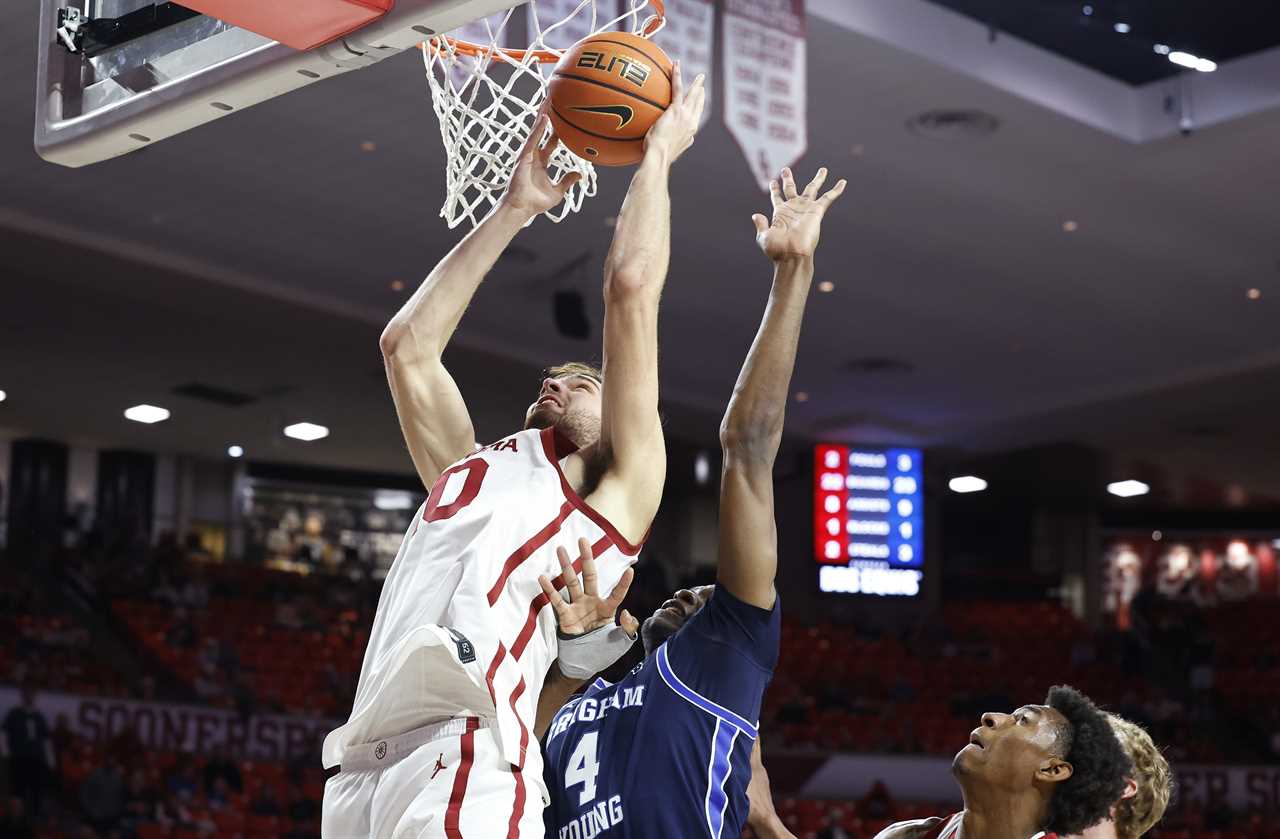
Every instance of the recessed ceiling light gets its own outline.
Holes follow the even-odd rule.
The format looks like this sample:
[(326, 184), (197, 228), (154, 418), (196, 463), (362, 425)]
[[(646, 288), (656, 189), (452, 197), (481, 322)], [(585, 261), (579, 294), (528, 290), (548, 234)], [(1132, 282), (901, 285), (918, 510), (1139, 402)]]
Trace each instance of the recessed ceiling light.
[(123, 413), (127, 419), (138, 422), (148, 424), (157, 423), (166, 420), (170, 417), (170, 411), (161, 407), (145, 404), (139, 404), (128, 409)]
[(1092, 16), (1094, 12), (1094, 7), (1091, 5), (1085, 5), (1082, 10), (1083, 14), (1086, 16)]
[(809, 401), (809, 394), (803, 391), (795, 392), (795, 400), (802, 403)]
[(370, 153), (377, 150), (377, 145), (375, 141), (366, 140), (361, 143), (360, 147), (363, 152)]
[(618, 220), (617, 216), (610, 215), (604, 217), (604, 225), (608, 228), (615, 228)]
[(1153, 49), (1156, 54), (1168, 56), (1172, 50), (1168, 45), (1162, 44), (1155, 44)]
[(329, 436), (329, 428), (309, 422), (299, 422), (286, 427), (283, 433), (288, 437), (295, 439), (309, 442), (321, 439)]
[(2, 402), (6, 400), (7, 399), (7, 395), (5, 391), (1, 390), (0, 391), (0, 402)]
[(393, 280), (390, 284), (391, 290), (397, 292), (403, 291), (405, 287), (405, 283), (400, 280)]
[(984, 491), (988, 486), (988, 482), (981, 478), (976, 476), (969, 475), (952, 478), (948, 484), (949, 489), (954, 492), (963, 494)]
[(1262, 293), (1260, 289), (1256, 288), (1250, 288), (1247, 293), (1248, 299), (1253, 300), (1258, 300), (1262, 297)]
[(865, 151), (865, 148), (863, 144), (854, 144), (850, 150), (850, 154), (855, 157), (859, 157), (863, 155)]
[(1140, 481), (1130, 479), (1128, 480), (1110, 483), (1107, 487), (1107, 491), (1113, 495), (1126, 498), (1144, 495), (1150, 491), (1150, 486)]
[(1202, 58), (1197, 61), (1195, 68), (1198, 72), (1210, 73), (1215, 72), (1217, 68), (1216, 62)]
[(1063, 223), (1062, 228), (1064, 232), (1071, 233), (1076, 232), (1079, 228), (1079, 223), (1073, 220), (1068, 220)]
[(707, 452), (700, 452), (695, 456), (694, 469), (695, 482), (699, 485), (705, 485), (709, 482), (710, 476), (710, 461)]
[(243, 456), (244, 450), (240, 445), (232, 445), (228, 447), (227, 452), (228, 456), (232, 458), (239, 458)]
[(818, 290), (823, 293), (829, 293), (833, 291), (835, 287), (834, 283), (830, 281), (821, 281), (818, 285)]
[(407, 491), (389, 490), (376, 490), (373, 501), (375, 508), (386, 511), (403, 510), (413, 509), (416, 505), (413, 495)]
[(1159, 530), (1152, 531), (1152, 537), (1151, 537), (1153, 541), (1161, 541), (1163, 537), (1163, 533)]
[(1117, 22), (1114, 26), (1115, 31), (1120, 34), (1128, 34), (1131, 30), (1131, 26), (1125, 22)]

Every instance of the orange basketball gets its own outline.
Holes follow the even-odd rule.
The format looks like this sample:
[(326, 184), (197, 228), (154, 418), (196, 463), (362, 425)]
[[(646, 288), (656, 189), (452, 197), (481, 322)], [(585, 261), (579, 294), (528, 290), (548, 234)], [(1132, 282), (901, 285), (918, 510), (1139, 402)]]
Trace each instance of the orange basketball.
[(549, 84), (549, 115), (557, 136), (574, 153), (593, 163), (606, 166), (618, 166), (638, 163), (643, 156), (643, 140), (649, 129), (671, 103), (672, 60), (656, 45), (640, 36), (618, 32), (602, 32), (583, 40), (565, 52), (556, 66)]

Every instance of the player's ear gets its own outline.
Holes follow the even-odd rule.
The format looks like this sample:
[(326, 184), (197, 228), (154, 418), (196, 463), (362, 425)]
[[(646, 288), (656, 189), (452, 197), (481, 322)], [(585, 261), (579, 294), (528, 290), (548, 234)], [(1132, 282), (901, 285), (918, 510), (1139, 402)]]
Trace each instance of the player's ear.
[(1131, 799), (1137, 795), (1139, 789), (1137, 781), (1133, 778), (1125, 778), (1125, 788), (1121, 796), (1121, 800)]
[(1036, 780), (1047, 783), (1059, 783), (1067, 780), (1074, 774), (1073, 765), (1057, 757), (1051, 757), (1042, 762), (1036, 773)]

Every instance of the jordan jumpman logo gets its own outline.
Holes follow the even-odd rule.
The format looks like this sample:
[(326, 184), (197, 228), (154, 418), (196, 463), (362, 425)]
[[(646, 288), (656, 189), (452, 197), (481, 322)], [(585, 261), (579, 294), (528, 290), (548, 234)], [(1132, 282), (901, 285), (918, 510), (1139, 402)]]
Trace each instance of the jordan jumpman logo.
[(443, 754), (441, 753), (438, 758), (433, 772), (429, 779), (434, 779), (437, 774), (443, 769), (447, 768), (443, 761)]

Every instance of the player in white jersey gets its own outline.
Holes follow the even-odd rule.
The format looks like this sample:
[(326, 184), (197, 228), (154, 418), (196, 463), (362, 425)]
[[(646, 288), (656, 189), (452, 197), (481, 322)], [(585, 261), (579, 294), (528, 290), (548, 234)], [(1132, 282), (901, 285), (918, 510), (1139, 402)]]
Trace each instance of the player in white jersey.
[[(546, 174), (555, 136), (539, 147), (549, 121), (540, 115), (503, 199), (489, 216), (444, 258), (386, 328), (380, 341), (401, 426), (416, 469), (429, 491), (386, 579), (365, 655), (351, 717), (324, 740), (323, 765), (340, 770), (326, 784), (321, 824), (324, 838), (385, 837), (476, 839), (541, 837), (546, 796), (539, 748), (531, 733), (544, 680), (560, 681), (569, 658), (559, 655), (555, 619), (537, 579), (544, 574), (564, 583), (553, 545), (586, 538), (598, 559), (598, 587), (615, 610), (661, 498), (666, 451), (658, 412), (657, 309), (669, 259), (670, 229), (669, 173), (671, 165), (692, 144), (705, 97), (701, 76), (686, 89), (676, 67), (672, 104), (651, 130), (620, 215), (605, 266), (603, 371), (576, 363), (552, 370), (525, 416), (525, 429), (481, 448), (459, 390), (440, 357), (481, 281), (521, 227), (562, 200), (573, 174), (556, 184)], [(613, 624), (613, 609), (600, 617)]]

